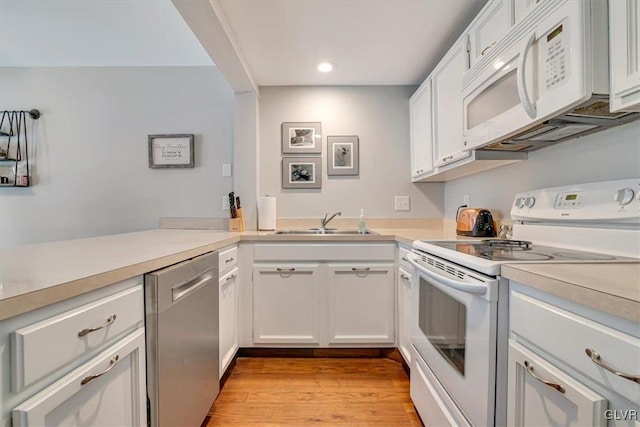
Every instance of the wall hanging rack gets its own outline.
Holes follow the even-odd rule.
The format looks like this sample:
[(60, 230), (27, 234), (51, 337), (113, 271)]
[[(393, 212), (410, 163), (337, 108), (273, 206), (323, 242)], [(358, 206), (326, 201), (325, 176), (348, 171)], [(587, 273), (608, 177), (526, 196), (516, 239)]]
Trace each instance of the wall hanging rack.
[(32, 120), (37, 120), (41, 115), (38, 109), (27, 110), (1, 111), (0, 126), (0, 187), (29, 187), (32, 181), (30, 173), (27, 117)]

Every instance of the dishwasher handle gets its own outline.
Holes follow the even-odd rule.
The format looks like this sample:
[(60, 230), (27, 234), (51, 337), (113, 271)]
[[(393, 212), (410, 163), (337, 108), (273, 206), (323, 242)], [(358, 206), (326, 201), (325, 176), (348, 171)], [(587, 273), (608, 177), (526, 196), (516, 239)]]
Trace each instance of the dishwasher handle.
[(206, 283), (210, 281), (214, 278), (214, 274), (210, 272), (203, 276), (198, 277), (173, 287), (172, 290), (172, 301), (176, 301), (184, 297), (199, 288)]

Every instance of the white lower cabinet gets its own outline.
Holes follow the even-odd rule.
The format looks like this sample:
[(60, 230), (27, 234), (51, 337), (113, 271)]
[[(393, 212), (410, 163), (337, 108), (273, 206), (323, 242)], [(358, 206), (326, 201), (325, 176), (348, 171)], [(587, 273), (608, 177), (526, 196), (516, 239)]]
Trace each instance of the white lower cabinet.
[(507, 425), (512, 426), (589, 426), (630, 427), (639, 425), (640, 415), (640, 324), (589, 308), (513, 281), (511, 280), (509, 302), (509, 352)]
[(605, 413), (607, 406), (607, 400), (594, 391), (588, 388), (531, 351), (511, 340), (509, 344), (509, 382), (508, 425), (517, 427), (524, 426), (606, 426)]
[(411, 304), (410, 300), (412, 276), (406, 269), (400, 268), (398, 272), (397, 302), (398, 316), (398, 323), (397, 328), (398, 334), (397, 341), (399, 350), (408, 365), (411, 366), (412, 356), (412, 347), (410, 337), (410, 310)]
[(238, 268), (236, 267), (220, 277), (219, 282), (219, 368), (219, 377), (222, 377), (237, 351), (239, 347), (238, 306), (238, 297), (239, 293), (238, 284)]
[(394, 340), (395, 315), (394, 306), (394, 276), (395, 264), (352, 264), (345, 265), (329, 264), (329, 344), (358, 343), (384, 343), (393, 344)]
[(251, 325), (251, 332), (242, 327), (241, 342), (256, 346), (311, 347), (391, 347), (395, 344), (396, 294), (396, 245), (386, 243), (353, 243), (337, 244), (332, 242), (312, 244), (256, 244), (253, 249), (252, 307), (242, 306), (244, 311), (241, 322)]
[(13, 411), (13, 427), (40, 426), (146, 426), (145, 347), (144, 329), (140, 328), (78, 368), (16, 407)]
[(276, 263), (255, 265), (253, 273), (253, 335), (254, 343), (277, 344), (320, 344), (319, 281), (319, 264)]

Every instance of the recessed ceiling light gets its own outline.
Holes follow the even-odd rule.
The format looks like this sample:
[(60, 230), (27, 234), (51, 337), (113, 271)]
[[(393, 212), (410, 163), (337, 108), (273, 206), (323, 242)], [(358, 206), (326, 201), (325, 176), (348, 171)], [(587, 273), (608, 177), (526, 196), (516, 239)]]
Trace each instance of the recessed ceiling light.
[(321, 62), (318, 66), (318, 70), (323, 73), (327, 73), (332, 71), (334, 68), (334, 64), (333, 64), (330, 62), (324, 61), (326, 62)]

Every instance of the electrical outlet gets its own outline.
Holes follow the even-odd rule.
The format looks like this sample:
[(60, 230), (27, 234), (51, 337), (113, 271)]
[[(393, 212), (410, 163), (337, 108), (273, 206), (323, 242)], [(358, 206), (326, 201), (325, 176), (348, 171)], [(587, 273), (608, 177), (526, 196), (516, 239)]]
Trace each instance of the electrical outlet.
[(395, 210), (398, 211), (410, 211), (410, 197), (408, 196), (395, 196)]
[(222, 209), (224, 210), (228, 210), (229, 208), (229, 200), (228, 196), (223, 196), (222, 203)]
[(467, 206), (468, 207), (470, 207), (470, 196), (468, 194), (464, 194), (466, 195), (463, 195), (463, 204)]

